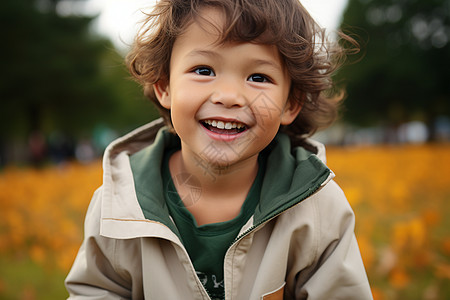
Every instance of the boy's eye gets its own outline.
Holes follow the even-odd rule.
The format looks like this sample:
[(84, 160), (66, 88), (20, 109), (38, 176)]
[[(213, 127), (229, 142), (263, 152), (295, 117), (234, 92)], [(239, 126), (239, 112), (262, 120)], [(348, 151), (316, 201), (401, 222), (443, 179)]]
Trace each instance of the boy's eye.
[(206, 67), (199, 67), (195, 69), (194, 68), (194, 72), (199, 75), (206, 76), (215, 76), (215, 75), (214, 71), (210, 68)]
[(271, 82), (271, 81), (267, 76), (260, 74), (253, 74), (249, 76), (248, 80), (254, 82)]

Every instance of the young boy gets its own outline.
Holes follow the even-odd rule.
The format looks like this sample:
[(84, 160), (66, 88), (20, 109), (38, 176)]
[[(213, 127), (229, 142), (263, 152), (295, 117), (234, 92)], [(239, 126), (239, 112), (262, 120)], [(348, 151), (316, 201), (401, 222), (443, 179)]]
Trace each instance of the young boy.
[(236, 0), (161, 0), (156, 5), (128, 58), (131, 71), (142, 83), (148, 96), (158, 105), (166, 124), (157, 120), (114, 142), (106, 151), (104, 162), (104, 184), (94, 195), (86, 217), (85, 239), (65, 284), (72, 299), (154, 299), (158, 300), (199, 299), (372, 299), (371, 293), (354, 234), (354, 215), (342, 192), (332, 179), (334, 175), (324, 164), (324, 147), (306, 137), (331, 120), (336, 112), (336, 99), (328, 99), (323, 92), (331, 87), (329, 76), (334, 67), (329, 55), (335, 50), (318, 47), (316, 24), (297, 0), (240, 1)]

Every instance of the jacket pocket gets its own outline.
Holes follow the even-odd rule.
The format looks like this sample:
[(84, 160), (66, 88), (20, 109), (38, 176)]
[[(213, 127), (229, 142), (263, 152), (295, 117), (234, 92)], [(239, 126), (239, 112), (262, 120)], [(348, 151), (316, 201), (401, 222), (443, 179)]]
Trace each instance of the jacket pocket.
[(283, 285), (277, 289), (266, 294), (262, 295), (261, 299), (264, 300), (281, 300), (283, 299), (284, 293), (285, 283), (283, 283)]

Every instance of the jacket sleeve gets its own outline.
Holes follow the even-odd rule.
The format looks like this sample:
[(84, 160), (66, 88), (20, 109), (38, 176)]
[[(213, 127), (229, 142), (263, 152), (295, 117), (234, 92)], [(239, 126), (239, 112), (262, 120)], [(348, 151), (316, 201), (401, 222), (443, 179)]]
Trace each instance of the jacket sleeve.
[(334, 299), (359, 300), (373, 299), (368, 280), (354, 233), (355, 218), (352, 210), (342, 191), (332, 180), (328, 185), (324, 187), (327, 191), (320, 192), (311, 200), (316, 201), (316, 207), (318, 222), (317, 247), (314, 261), (309, 268), (298, 273), (295, 291), (295, 299), (324, 300)]
[(103, 299), (131, 299), (131, 292), (130, 288), (131, 284), (127, 278), (127, 274), (118, 272), (113, 260), (116, 247), (117, 240), (106, 238), (99, 235), (100, 223), (101, 189), (98, 189), (94, 195), (86, 215), (85, 226), (85, 238), (65, 282), (66, 287), (69, 293), (69, 299), (94, 299), (98, 300)]

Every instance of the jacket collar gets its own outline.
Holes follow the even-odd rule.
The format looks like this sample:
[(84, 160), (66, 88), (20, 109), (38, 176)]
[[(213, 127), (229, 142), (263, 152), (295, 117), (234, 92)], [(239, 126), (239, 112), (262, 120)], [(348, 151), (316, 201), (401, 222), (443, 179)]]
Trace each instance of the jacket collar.
[(299, 147), (291, 149), (291, 144), (288, 136), (280, 133), (276, 137), (273, 143), (273, 148), (270, 153), (268, 158), (265, 176), (262, 187), (260, 204), (255, 213), (254, 222), (257, 224), (273, 217), (304, 200), (317, 191), (333, 177), (333, 174), (319, 158), (319, 157), (304, 149)]
[[(150, 220), (158, 224), (164, 224), (173, 234), (178, 235), (178, 231), (171, 220), (164, 199), (162, 182), (160, 173), (164, 150), (179, 143), (178, 139), (165, 129), (160, 130), (163, 126), (163, 120), (159, 119), (136, 130), (112, 143), (105, 152), (104, 163), (104, 180), (102, 206), (102, 218), (110, 220), (132, 220), (144, 222)], [(320, 143), (309, 140), (318, 150), (317, 155), (311, 153), (302, 148), (291, 149), (289, 138), (284, 134), (278, 134), (270, 146), (265, 175), (262, 186), (260, 203), (256, 209), (254, 216), (246, 227), (253, 227), (270, 219), (302, 201), (318, 190), (333, 177), (333, 173), (328, 169), (320, 158), (325, 159), (324, 148)], [(143, 179), (136, 186), (132, 176), (138, 176)], [(139, 204), (137, 195), (146, 201), (145, 205)], [(129, 237), (126, 232), (123, 237)]]

